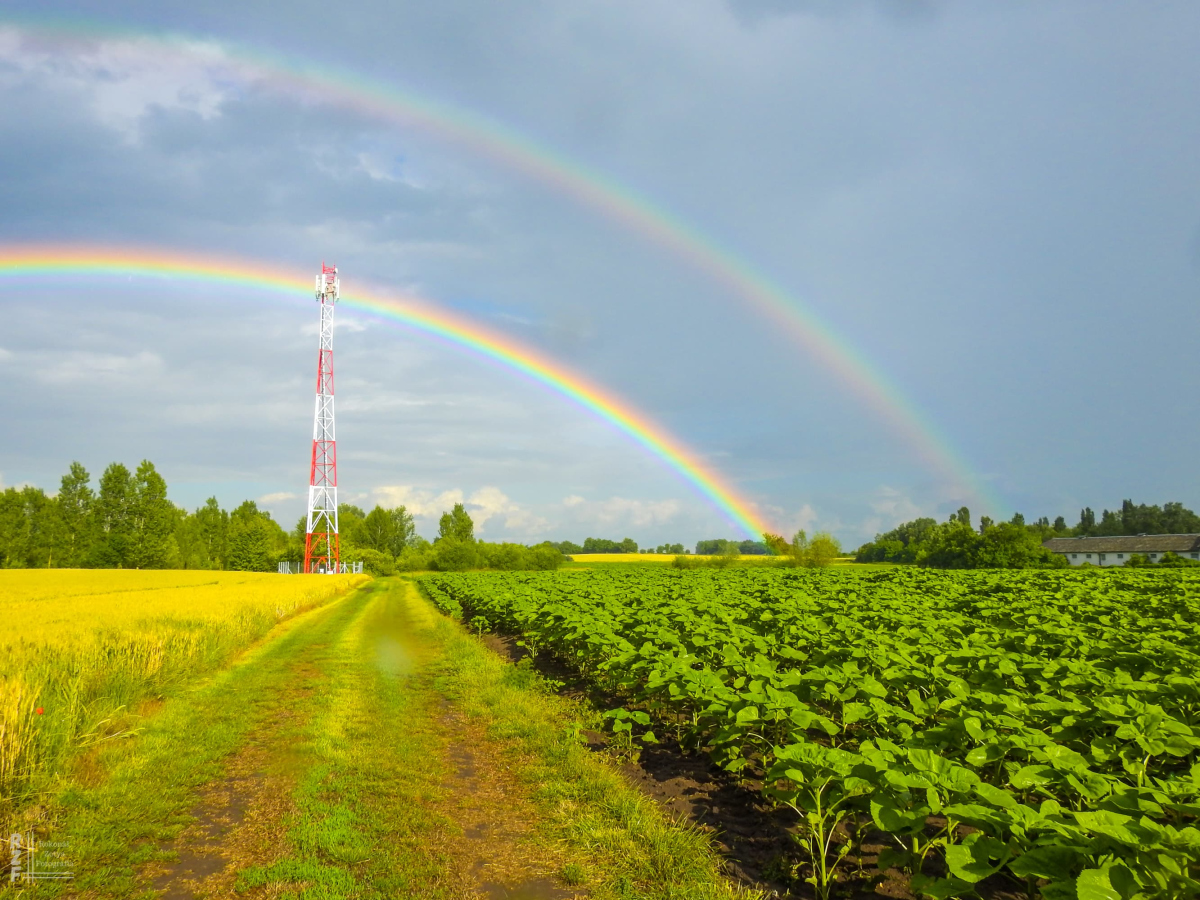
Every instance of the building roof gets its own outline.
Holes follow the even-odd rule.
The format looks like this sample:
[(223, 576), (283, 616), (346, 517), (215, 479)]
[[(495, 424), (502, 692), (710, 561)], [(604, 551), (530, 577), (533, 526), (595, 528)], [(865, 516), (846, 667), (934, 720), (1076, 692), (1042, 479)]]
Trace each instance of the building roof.
[(1058, 553), (1085, 552), (1099, 553), (1116, 552), (1143, 553), (1153, 552), (1157, 553), (1170, 552), (1178, 554), (1200, 551), (1200, 534), (1169, 534), (1155, 535), (1067, 538), (1053, 538), (1042, 542), (1045, 548)]

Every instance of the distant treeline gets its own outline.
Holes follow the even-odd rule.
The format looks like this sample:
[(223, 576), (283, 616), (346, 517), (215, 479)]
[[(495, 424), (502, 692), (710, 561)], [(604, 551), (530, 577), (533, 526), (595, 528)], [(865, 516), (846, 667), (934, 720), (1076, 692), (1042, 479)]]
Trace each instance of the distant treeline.
[[(0, 568), (68, 568), (217, 569), (273, 572), (280, 561), (302, 562), (307, 521), (303, 516), (289, 533), (249, 499), (230, 512), (221, 508), (215, 496), (191, 513), (167, 500), (167, 484), (151, 462), (145, 459), (133, 473), (120, 462), (108, 465), (94, 490), (86, 467), (74, 461), (54, 497), (37, 487), (8, 488), (0, 493)], [(339, 505), (340, 558), (362, 562), (372, 574), (389, 574), (398, 570), (480, 568), (521, 569), (554, 569), (564, 561), (561, 552), (547, 545), (494, 544), (475, 540), (470, 518), (460, 504), (442, 517), (438, 538), (432, 543), (416, 535), (412, 515), (402, 506), (388, 510), (378, 505), (368, 513), (348, 503)]]
[(1060, 515), (1052, 523), (1046, 516), (1029, 525), (1022, 514), (1016, 513), (1009, 522), (996, 523), (988, 517), (982, 517), (977, 529), (972, 525), (970, 511), (964, 506), (944, 523), (928, 518), (920, 518), (903, 524), (859, 548), (856, 554), (856, 561), (905, 563), (944, 568), (1001, 568), (1062, 567), (1068, 564), (1063, 555), (1051, 553), (1042, 546), (1045, 540), (1056, 537), (1068, 537), (1200, 533), (1200, 517), (1180, 503), (1167, 503), (1160, 507), (1125, 500), (1120, 511), (1104, 510), (1099, 523), (1090, 507), (1081, 511), (1078, 524), (1071, 528)]
[(733, 552), (730, 548), (736, 548), (737, 553), (744, 555), (770, 555), (771, 552), (764, 541), (745, 540), (737, 541), (722, 539), (698, 540), (695, 550), (695, 554), (710, 556), (727, 555)]
[[(684, 555), (694, 552), (680, 543), (665, 543), (652, 548), (648, 547), (640, 549), (636, 541), (630, 538), (625, 538), (620, 542), (606, 539), (587, 537), (582, 545), (569, 541), (554, 542), (550, 543), (564, 554), (639, 553), (647, 553), (673, 555)], [(764, 541), (743, 540), (711, 539), (697, 542), (694, 554), (709, 556), (724, 556), (732, 552), (728, 549), (733, 546), (741, 555), (769, 555), (770, 551)]]
[(570, 541), (550, 542), (550, 544), (564, 554), (603, 553), (628, 553), (635, 554), (640, 551), (637, 542), (627, 537), (619, 542), (606, 539), (587, 537), (582, 546)]

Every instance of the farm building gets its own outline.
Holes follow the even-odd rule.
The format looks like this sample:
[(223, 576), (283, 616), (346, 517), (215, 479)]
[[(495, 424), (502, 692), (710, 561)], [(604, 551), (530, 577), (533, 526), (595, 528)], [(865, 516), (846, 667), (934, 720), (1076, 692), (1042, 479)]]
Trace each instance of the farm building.
[(1158, 535), (1065, 538), (1055, 538), (1044, 541), (1043, 546), (1051, 551), (1065, 556), (1071, 565), (1080, 565), (1087, 563), (1098, 566), (1123, 566), (1132, 554), (1138, 554), (1148, 557), (1150, 561), (1157, 562), (1166, 553), (1170, 552), (1187, 559), (1200, 560), (1200, 534), (1166, 534)]

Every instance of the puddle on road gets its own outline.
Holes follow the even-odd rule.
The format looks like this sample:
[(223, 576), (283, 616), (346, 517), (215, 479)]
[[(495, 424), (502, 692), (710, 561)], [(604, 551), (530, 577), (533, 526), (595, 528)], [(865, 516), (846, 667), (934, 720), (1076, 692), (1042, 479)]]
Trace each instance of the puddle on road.
[(409, 585), (398, 585), (381, 596), (367, 623), (367, 633), (374, 642), (376, 666), (385, 673), (400, 676), (411, 674), (414, 669), (429, 658), (432, 652), (429, 639), (424, 633), (432, 623), (429, 613), (415, 593), (415, 588)]

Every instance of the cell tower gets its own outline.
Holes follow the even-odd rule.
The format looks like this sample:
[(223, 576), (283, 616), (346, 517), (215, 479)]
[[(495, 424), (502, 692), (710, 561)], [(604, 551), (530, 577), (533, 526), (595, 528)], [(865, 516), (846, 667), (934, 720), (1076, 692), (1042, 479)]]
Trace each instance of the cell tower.
[(338, 572), (340, 559), (339, 546), (335, 422), (334, 408), (333, 333), (334, 308), (339, 296), (338, 269), (322, 264), (322, 272), (316, 278), (316, 298), (320, 305), (320, 333), (315, 412), (307, 514), (304, 573)]

